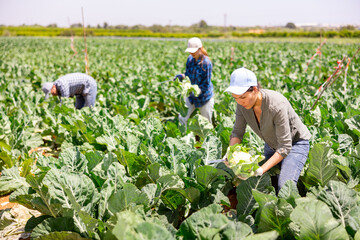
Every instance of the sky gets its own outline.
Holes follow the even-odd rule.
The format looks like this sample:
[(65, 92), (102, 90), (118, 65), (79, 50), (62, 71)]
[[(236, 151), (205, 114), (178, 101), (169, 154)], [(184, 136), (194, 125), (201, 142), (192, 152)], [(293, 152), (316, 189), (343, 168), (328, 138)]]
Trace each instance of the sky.
[(0, 25), (29, 25), (38, 24), (46, 26), (50, 24), (56, 24), (60, 27), (67, 27), (75, 23), (82, 23), (82, 7), (84, 12), (85, 24), (93, 26), (102, 25), (106, 22), (110, 25), (126, 25), (131, 26), (139, 24), (149, 26), (156, 24), (163, 25), (175, 25), (188, 26), (204, 20), (208, 25), (223, 26), (283, 26), (290, 21), (298, 26), (305, 25), (341, 26), (346, 25), (360, 25), (360, 0), (233, 0), (118, 0), (4, 0), (0, 0)]

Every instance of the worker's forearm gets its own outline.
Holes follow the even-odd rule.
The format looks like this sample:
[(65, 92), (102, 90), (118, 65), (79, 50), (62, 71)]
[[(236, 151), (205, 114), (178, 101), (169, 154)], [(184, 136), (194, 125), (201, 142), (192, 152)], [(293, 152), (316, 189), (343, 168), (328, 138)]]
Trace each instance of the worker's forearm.
[(278, 152), (275, 152), (272, 157), (267, 160), (261, 167), (262, 167), (264, 173), (271, 169), (273, 167), (284, 159), (283, 158)]
[(229, 144), (230, 146), (241, 143), (241, 140), (239, 138), (235, 137), (234, 137), (230, 139), (230, 143)]

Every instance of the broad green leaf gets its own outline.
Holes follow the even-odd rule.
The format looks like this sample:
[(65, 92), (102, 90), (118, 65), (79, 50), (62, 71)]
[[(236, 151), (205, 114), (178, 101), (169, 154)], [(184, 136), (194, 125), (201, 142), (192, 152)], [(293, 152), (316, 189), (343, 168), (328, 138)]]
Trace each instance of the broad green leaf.
[(191, 178), (195, 178), (195, 170), (199, 167), (203, 165), (204, 165), (203, 159), (204, 157), (204, 149), (201, 148), (197, 150), (194, 150), (188, 154), (189, 158), (186, 161), (184, 165), (187, 171), (187, 177)]
[(169, 149), (169, 150), (167, 154), (167, 159), (166, 159), (170, 164), (169, 168), (173, 170), (172, 171), (180, 176), (186, 176), (187, 171), (184, 163), (185, 163), (189, 155), (189, 153), (193, 151), (194, 147), (187, 144), (183, 141), (178, 139), (168, 138), (167, 137), (166, 142)]
[(22, 137), (22, 142), (23, 146), (29, 149), (32, 149), (40, 146), (44, 144), (43, 140), (40, 134), (34, 134), (34, 129), (30, 128), (28, 128), (26, 132), (25, 130)]
[(5, 151), (1, 151), (0, 154), (0, 170), (4, 168), (2, 167), (5, 166), (7, 168), (12, 168), (14, 165), (16, 161), (14, 160), (13, 159), (11, 155)]
[(45, 187), (42, 182), (42, 178), (31, 176), (33, 175), (28, 175), (26, 179), (28, 183), (31, 187), (37, 194), (37, 196), (33, 196), (29, 197), (27, 192), (15, 192), (11, 197), (19, 201), (19, 198), (23, 197), (27, 199), (29, 199), (31, 206), (38, 210), (44, 214), (49, 215), (53, 217), (56, 217), (60, 215), (61, 210), (60, 206), (57, 205), (59, 204), (52, 204), (51, 201), (51, 196), (49, 192), (48, 188), (45, 184)]
[(188, 130), (189, 130), (195, 133), (195, 135), (197, 135), (201, 137), (203, 139), (205, 139), (209, 134), (214, 132), (213, 125), (208, 121), (209, 120), (199, 114), (194, 117), (188, 120)]
[(279, 236), (279, 234), (275, 231), (271, 231), (267, 232), (259, 233), (253, 235), (247, 236), (249, 237), (244, 238), (244, 240), (265, 240), (263, 239), (270, 240), (277, 240)]
[(355, 148), (350, 154), (350, 156), (354, 157), (355, 158), (360, 159), (360, 144), (358, 144)]
[(96, 138), (96, 141), (97, 143), (102, 145), (106, 145), (108, 151), (110, 152), (117, 149), (117, 147), (119, 143), (117, 139), (116, 139), (114, 134), (105, 134), (107, 135), (103, 135)]
[(224, 176), (231, 177), (228, 173), (220, 169), (215, 168), (211, 166), (209, 166), (205, 165), (207, 166), (202, 166), (197, 168), (195, 171), (196, 179), (199, 184), (206, 188), (209, 188), (212, 183), (217, 180), (220, 176)]
[(185, 191), (182, 189), (165, 189), (161, 194), (161, 199), (164, 204), (169, 207), (173, 210), (180, 209), (186, 203), (186, 199), (184, 195), (186, 195)]
[(87, 160), (87, 163), (88, 171), (90, 171), (103, 160), (104, 156), (104, 153), (99, 151), (89, 151), (91, 152), (87, 152), (86, 151), (85, 156)]
[(254, 198), (261, 208), (262, 207), (263, 207), (268, 203), (272, 201), (276, 203), (278, 200), (278, 198), (276, 196), (269, 194), (264, 193), (259, 191), (253, 188), (252, 193), (254, 197)]
[(360, 230), (355, 234), (354, 239), (355, 240), (360, 240)]
[(248, 225), (242, 222), (236, 221), (232, 221), (234, 222), (229, 222), (225, 228), (223, 229), (219, 235), (220, 235), (220, 239), (245, 239), (248, 237), (246, 236), (251, 236), (252, 232)]
[(135, 229), (139, 238), (137, 239), (146, 239), (153, 240), (164, 239), (175, 240), (175, 237), (164, 227), (160, 225), (150, 222), (144, 222), (139, 224), (138, 224)]
[(156, 183), (160, 185), (161, 191), (163, 191), (169, 188), (184, 188), (184, 183), (182, 179), (177, 175), (173, 174), (167, 174), (169, 175), (165, 175), (157, 179)]
[(16, 166), (8, 169), (3, 169), (0, 178), (0, 196), (5, 195), (9, 193), (22, 186), (29, 186), (29, 184), (27, 183), (25, 178), (21, 177), (19, 171), (18, 166), (17, 168)]
[(149, 176), (155, 183), (159, 177), (166, 175), (170, 173), (170, 170), (162, 166), (158, 163), (154, 163), (150, 165), (149, 164), (148, 169)]
[(5, 167), (7, 168), (11, 168), (13, 167), (15, 162), (12, 158), (11, 153), (11, 147), (3, 141), (0, 141), (0, 172), (1, 170), (3, 165), (7, 166)]
[(20, 176), (25, 177), (29, 174), (30, 174), (32, 166), (34, 165), (34, 162), (35, 160), (31, 158), (26, 158), (26, 160), (25, 158), (21, 164), (20, 168), (21, 172), (20, 171)]
[(41, 240), (77, 240), (90, 240), (90, 238), (85, 238), (81, 237), (78, 233), (74, 232), (68, 232), (65, 231), (61, 232), (53, 232), (46, 235), (43, 235), (36, 239)]
[(360, 232), (360, 206), (357, 206), (350, 210), (349, 216), (347, 222), (349, 227), (355, 232)]
[(75, 127), (81, 132), (84, 134), (87, 131), (86, 126), (84, 122), (80, 120), (76, 120), (74, 123)]
[(89, 237), (93, 238), (97, 236), (96, 231), (98, 223), (98, 220), (93, 218), (89, 213), (82, 210), (82, 208), (77, 202), (73, 193), (72, 189), (66, 187), (66, 186), (62, 186), (64, 187), (65, 194), (66, 193), (75, 212), (74, 217), (75, 224), (80, 231), (81, 234), (85, 234)]
[(272, 230), (276, 230), (279, 234), (282, 239), (291, 238), (292, 236), (291, 232), (288, 226), (291, 222), (290, 215), (293, 211), (293, 207), (287, 201), (283, 199), (278, 200), (269, 202), (264, 205), (261, 209), (260, 217), (260, 221), (258, 227), (258, 232), (264, 232)]
[(148, 118), (150, 119), (145, 119), (141, 121), (140, 126), (140, 131), (144, 133), (144, 137), (150, 140), (151, 141), (153, 141), (155, 137), (159, 135), (163, 132), (163, 128), (162, 124), (160, 120), (156, 118)]
[(269, 193), (268, 186), (271, 186), (271, 182), (269, 174), (264, 174), (263, 176), (259, 177), (252, 177), (244, 181), (241, 181), (239, 185), (237, 186), (236, 190), (238, 203), (236, 208), (237, 210), (237, 215), (242, 218), (244, 218), (255, 210), (255, 206), (256, 202), (253, 196), (252, 191), (254, 189), (260, 191), (258, 192)]
[[(215, 194), (211, 194), (211, 197), (205, 200), (211, 200), (213, 204), (214, 203), (221, 204), (230, 208), (231, 207), (229, 199), (222, 191), (222, 190), (218, 188), (214, 188), (216, 189)], [(199, 200), (203, 203), (207, 204), (207, 201), (205, 201)]]
[[(355, 190), (348, 188), (344, 183), (337, 181), (330, 181), (328, 185), (319, 193), (318, 198), (320, 200), (328, 205), (331, 211), (336, 218), (340, 220), (340, 221), (344, 227), (348, 226), (348, 223), (350, 215), (350, 211), (355, 208), (359, 205), (358, 194)], [(353, 229), (356, 230), (358, 229)]]
[[(185, 239), (194, 239), (199, 238), (200, 240), (200, 231), (203, 231), (204, 228), (211, 228), (211, 223), (213, 222), (209, 219), (214, 216), (218, 216), (222, 209), (220, 205), (214, 204), (207, 207), (201, 209), (195, 213), (194, 213), (189, 217), (181, 224), (177, 234), (178, 236), (182, 236)], [(222, 224), (222, 225), (226, 225), (226, 220), (222, 218), (221, 220)]]
[(156, 204), (158, 202), (160, 194), (160, 190), (156, 184), (151, 183), (146, 185), (141, 189), (142, 192), (146, 194), (150, 202), (150, 205)]
[(190, 188), (186, 188), (185, 190), (187, 198), (191, 203), (198, 203), (200, 199), (200, 190), (194, 187), (188, 187)]
[(168, 137), (176, 138), (176, 137), (181, 135), (181, 133), (176, 124), (172, 122), (168, 121), (165, 126), (166, 133)]
[(110, 229), (105, 237), (105, 239), (124, 239), (128, 238), (132, 239), (136, 233), (133, 228), (138, 224), (144, 222), (143, 218), (137, 214), (131, 211), (127, 210), (119, 212), (117, 212), (106, 223), (108, 228)]
[[(48, 215), (42, 215), (38, 217), (32, 216), (26, 223), (25, 228), (25, 232), (32, 232), (34, 228), (44, 221), (46, 219), (52, 217)], [(72, 221), (72, 220), (70, 217), (69, 219)]]
[[(98, 205), (98, 218), (101, 219), (102, 219), (108, 215), (108, 202), (110, 198), (113, 194), (119, 190), (120, 189), (117, 189), (114, 182), (110, 180), (106, 180), (102, 186), (100, 193), (100, 199)], [(116, 186), (119, 187), (121, 186)]]
[(352, 146), (354, 141), (353, 140), (348, 134), (339, 134), (338, 139), (338, 141), (339, 145), (338, 150), (342, 151), (340, 150), (346, 151)]
[[(139, 146), (141, 142), (139, 136), (129, 131), (124, 131), (123, 133), (124, 143), (122, 144), (126, 144), (126, 148), (129, 152), (133, 153), (137, 153), (139, 148)], [(122, 149), (122, 146), (121, 147)]]
[(202, 145), (202, 148), (205, 149), (205, 154), (203, 160), (203, 161), (205, 164), (210, 161), (215, 160), (221, 159), (222, 158), (221, 153), (222, 155), (222, 145), (220, 141), (217, 137), (210, 135), (205, 139), (205, 140)]
[(62, 167), (62, 163), (60, 162), (59, 162), (58, 158), (53, 157), (51, 156), (47, 156), (39, 155), (36, 162), (36, 166), (43, 171), (46, 172), (52, 168), (56, 168), (60, 169)]
[[(221, 214), (222, 208), (218, 204), (213, 204), (201, 209), (189, 217), (181, 224), (179, 229), (176, 235), (185, 239), (222, 239), (223, 234), (233, 236), (234, 231), (235, 230), (242, 230), (237, 232), (236, 233), (236, 239), (241, 239), (248, 235), (252, 233), (251, 228), (245, 224), (238, 222), (235, 224), (228, 219), (225, 215)], [(230, 231), (231, 228), (233, 231)]]
[(64, 171), (76, 172), (80, 172), (83, 173), (87, 172), (87, 162), (85, 156), (76, 148), (72, 149), (67, 149), (62, 151), (59, 156), (58, 161), (59, 166), (61, 166), (61, 169), (64, 169)]
[(288, 180), (282, 187), (279, 192), (278, 195), (279, 198), (283, 198), (284, 199), (294, 207), (296, 206), (295, 200), (301, 197), (299, 194), (297, 186), (295, 182), (291, 180)]
[(51, 207), (54, 204), (61, 206), (62, 211), (66, 211), (70, 210), (73, 211), (73, 208), (65, 191), (65, 187), (70, 191), (75, 198), (77, 202), (85, 212), (95, 215), (93, 209), (100, 197), (94, 184), (89, 177), (83, 174), (79, 173), (68, 173), (55, 169), (51, 169), (44, 178), (42, 182), (43, 185), (48, 187), (48, 193), (50, 197), (50, 203)]
[(337, 168), (332, 164), (333, 152), (330, 146), (324, 143), (319, 143), (314, 145), (310, 151), (309, 156), (309, 166), (305, 174), (305, 181), (308, 185), (312, 186), (318, 183), (322, 186), (325, 186), (330, 180), (335, 177)]
[(139, 205), (143, 205), (145, 209), (146, 208), (147, 208), (149, 204), (149, 200), (146, 194), (137, 189), (133, 184), (127, 183), (128, 184), (124, 184), (123, 189), (118, 191), (111, 196), (108, 201), (108, 208), (111, 213), (114, 214), (129, 208), (131, 204)]
[(127, 166), (130, 175), (133, 176), (137, 174), (142, 171), (146, 170), (146, 168), (150, 163), (145, 156), (139, 156), (133, 153), (125, 151), (126, 150), (121, 149), (117, 152), (116, 153), (121, 164)]
[(337, 240), (345, 239), (349, 239), (347, 233), (345, 229), (333, 216), (330, 210), (326, 204), (318, 200), (307, 198), (296, 199), (297, 206), (294, 210), (290, 217), (293, 222), (297, 224), (300, 228), (300, 232), (299, 239), (326, 240), (339, 239)]
[[(42, 236), (45, 236), (53, 232), (75, 232), (75, 227), (73, 219), (70, 217), (61, 217), (53, 218), (39, 219), (40, 217), (36, 219), (42, 220), (32, 229), (31, 230), (31, 238), (38, 238)], [(27, 222), (27, 225), (31, 224), (29, 223), (31, 219)]]
[(345, 122), (348, 126), (351, 131), (355, 133), (359, 138), (360, 136), (360, 115), (356, 115), (349, 119), (345, 119)]
[(195, 136), (193, 132), (191, 132), (189, 133), (180, 139), (185, 143), (190, 146), (194, 146), (196, 142)]
[(142, 143), (141, 145), (140, 143), (140, 148), (143, 154), (144, 153), (150, 161), (151, 162), (153, 163), (161, 161), (161, 159), (159, 155), (154, 147), (150, 145), (146, 145)]
[[(106, 180), (110, 178), (112, 180), (116, 179), (116, 182), (127, 181), (128, 177), (126, 176), (125, 175), (124, 167), (119, 165), (117, 158), (115, 154), (111, 152), (108, 152), (103, 158), (90, 172), (92, 180), (97, 183), (97, 186), (100, 187), (103, 185)], [(121, 174), (121, 179), (117, 179)]]
[(118, 240), (127, 239), (142, 239), (147, 240), (147, 239), (151, 240), (164, 239), (175, 239), (174, 235), (164, 226), (154, 222), (149, 221), (145, 221), (145, 219), (138, 214), (131, 211), (125, 211), (119, 212), (109, 221), (112, 225), (108, 227), (112, 230), (104, 239), (120, 239)]

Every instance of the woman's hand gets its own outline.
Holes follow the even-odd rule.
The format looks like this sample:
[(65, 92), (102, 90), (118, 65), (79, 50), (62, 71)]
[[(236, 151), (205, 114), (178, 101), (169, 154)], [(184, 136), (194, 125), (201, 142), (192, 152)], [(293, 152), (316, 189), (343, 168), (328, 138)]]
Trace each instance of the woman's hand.
[(264, 172), (263, 173), (263, 168), (261, 167), (259, 167), (255, 172), (254, 176), (262, 176)]
[(241, 142), (241, 140), (239, 138), (235, 137), (231, 138), (230, 141), (229, 146), (235, 145), (236, 144), (240, 144)]
[[(256, 176), (262, 176), (263, 175), (263, 171), (262, 167), (259, 167), (255, 172), (253, 176), (254, 176), (258, 177)], [(242, 180), (246, 180), (249, 178), (247, 177), (236, 176), (240, 179)]]
[(176, 79), (180, 79), (179, 80), (181, 83), (182, 81), (185, 77), (185, 75), (183, 74), (179, 74), (175, 76), (173, 80), (174, 82)]

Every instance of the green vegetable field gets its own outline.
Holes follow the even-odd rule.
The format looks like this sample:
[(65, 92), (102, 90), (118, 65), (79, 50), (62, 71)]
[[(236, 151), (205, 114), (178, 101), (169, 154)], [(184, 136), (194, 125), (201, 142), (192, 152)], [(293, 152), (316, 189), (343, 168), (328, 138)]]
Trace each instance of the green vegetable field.
[[(215, 93), (215, 112), (213, 126), (196, 111), (186, 127), (178, 123), (178, 114), (186, 115), (185, 94), (180, 83), (172, 81), (159, 84), (185, 71), (187, 40), (87, 38), (90, 74), (99, 83), (95, 108), (74, 109), (74, 99), (66, 98), (61, 105), (59, 99), (54, 97), (44, 100), (41, 83), (52, 81), (67, 73), (85, 72), (83, 39), (75, 39), (76, 56), (71, 48), (69, 38), (0, 38), (0, 196), (10, 195), (10, 201), (41, 212), (42, 216), (29, 218), (25, 227), (25, 232), (31, 232), (31, 239), (248, 239), (360, 239), (360, 57), (356, 56), (349, 65), (345, 79), (345, 70), (325, 91), (313, 109), (318, 88), (334, 73), (337, 62), (345, 56), (352, 57), (359, 48), (359, 44), (326, 43), (321, 47), (322, 57), (317, 56), (307, 65), (309, 60), (319, 46), (319, 42), (216, 41), (204, 38), (203, 42), (213, 64), (212, 80)], [(222, 163), (206, 165), (208, 161), (221, 159), (226, 152), (235, 118), (236, 103), (230, 94), (223, 92), (228, 85), (232, 71), (243, 66), (254, 71), (263, 88), (279, 91), (288, 99), (311, 133), (309, 157), (297, 185), (288, 181), (277, 195), (271, 183), (271, 176), (276, 170), (242, 181), (236, 180), (234, 172)], [(263, 141), (248, 130), (242, 145), (253, 154), (263, 154)], [(2, 217), (6, 210), (0, 210), (0, 231), (8, 224)], [(234, 47), (234, 55), (231, 60), (231, 47)], [(236, 198), (228, 197), (233, 192)]]

